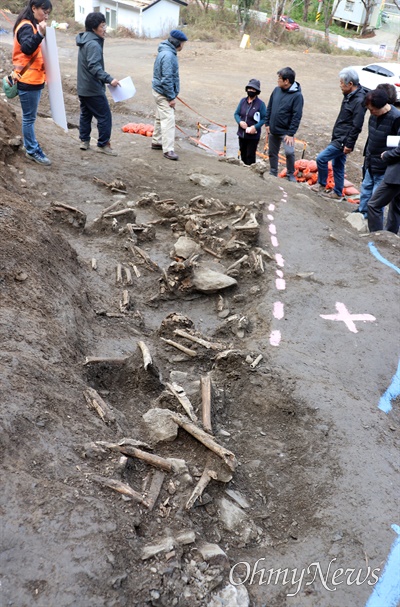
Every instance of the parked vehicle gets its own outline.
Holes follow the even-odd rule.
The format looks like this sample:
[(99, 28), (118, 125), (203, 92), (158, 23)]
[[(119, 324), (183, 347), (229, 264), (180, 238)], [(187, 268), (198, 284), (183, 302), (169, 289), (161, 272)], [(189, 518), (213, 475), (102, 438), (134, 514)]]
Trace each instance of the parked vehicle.
[[(275, 23), (278, 23), (283, 26), (286, 30), (291, 31), (298, 31), (300, 30), (300, 26), (294, 20), (289, 17), (285, 15), (280, 15), (279, 20), (277, 16), (273, 16), (272, 18)], [(272, 19), (268, 19), (268, 24), (271, 20)]]
[(360, 83), (366, 90), (372, 90), (376, 88), (378, 84), (387, 83), (394, 85), (396, 87), (397, 95), (397, 100), (400, 104), (400, 64), (396, 63), (375, 63), (365, 66), (350, 66), (356, 70), (359, 76)]

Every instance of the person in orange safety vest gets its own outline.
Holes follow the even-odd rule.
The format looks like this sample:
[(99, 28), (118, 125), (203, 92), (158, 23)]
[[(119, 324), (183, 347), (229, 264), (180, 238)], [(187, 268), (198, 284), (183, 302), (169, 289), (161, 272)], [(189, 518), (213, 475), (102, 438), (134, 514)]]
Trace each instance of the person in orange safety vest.
[[(46, 78), (41, 48), (41, 44), (46, 34), (46, 26), (52, 7), (50, 0), (29, 0), (28, 4), (20, 13), (17, 18), (13, 29), (14, 37), (13, 55), (12, 57), (14, 73), (18, 81), (17, 85), (22, 111), (22, 131), (26, 157), (39, 164), (46, 166), (51, 165), (51, 161), (42, 150), (36, 138), (34, 129), (39, 102)], [(21, 77), (19, 74), (28, 64), (28, 67)]]

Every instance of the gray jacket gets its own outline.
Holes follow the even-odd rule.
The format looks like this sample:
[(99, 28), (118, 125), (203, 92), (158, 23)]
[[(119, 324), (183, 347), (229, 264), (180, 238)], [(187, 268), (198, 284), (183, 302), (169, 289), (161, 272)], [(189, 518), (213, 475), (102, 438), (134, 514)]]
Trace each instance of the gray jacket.
[(168, 39), (159, 44), (157, 57), (154, 64), (152, 87), (155, 91), (164, 96), (170, 101), (176, 98), (179, 93), (180, 84), (179, 79), (179, 69), (177, 55), (177, 51), (173, 44)]
[(76, 43), (79, 48), (78, 56), (77, 75), (77, 92), (79, 96), (94, 96), (105, 95), (105, 83), (112, 83), (113, 77), (104, 70), (104, 66), (103, 49), (104, 39), (98, 36), (93, 32), (86, 31), (77, 35), (76, 39)]

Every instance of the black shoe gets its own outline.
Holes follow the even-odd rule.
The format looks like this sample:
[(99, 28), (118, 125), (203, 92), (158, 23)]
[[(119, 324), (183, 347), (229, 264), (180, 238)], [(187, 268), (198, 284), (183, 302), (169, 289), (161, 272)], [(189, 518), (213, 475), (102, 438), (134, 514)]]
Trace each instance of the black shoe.
[(162, 150), (162, 145), (160, 144), (152, 143), (151, 145), (151, 149), (156, 150)]
[(169, 151), (163, 154), (165, 158), (176, 161), (180, 158), (179, 157), (174, 151)]

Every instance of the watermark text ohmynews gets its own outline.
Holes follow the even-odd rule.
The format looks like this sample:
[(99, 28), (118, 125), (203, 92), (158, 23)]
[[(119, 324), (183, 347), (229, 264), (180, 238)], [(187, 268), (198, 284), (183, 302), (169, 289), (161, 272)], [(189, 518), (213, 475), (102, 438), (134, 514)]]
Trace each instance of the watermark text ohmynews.
[(353, 584), (359, 586), (365, 583), (370, 586), (374, 586), (379, 578), (380, 568), (373, 569), (369, 567), (362, 569), (337, 567), (335, 563), (337, 559), (333, 558), (325, 569), (318, 560), (302, 569), (276, 568), (267, 569), (266, 558), (260, 558), (252, 566), (249, 562), (241, 561), (232, 566), (229, 576), (230, 583), (236, 586), (244, 584), (249, 585), (276, 585), (289, 586), (287, 594), (288, 598), (296, 595), (303, 589), (319, 580), (323, 587), (330, 592), (335, 592), (340, 585), (352, 586)]

